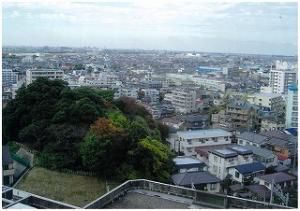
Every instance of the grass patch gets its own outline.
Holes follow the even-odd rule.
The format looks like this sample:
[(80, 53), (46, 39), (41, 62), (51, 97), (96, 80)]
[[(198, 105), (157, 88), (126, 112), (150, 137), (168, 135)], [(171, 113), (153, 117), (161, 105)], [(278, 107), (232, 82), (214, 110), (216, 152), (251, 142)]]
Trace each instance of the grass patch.
[[(40, 167), (34, 167), (23, 179), (17, 186), (16, 188), (22, 190), (52, 199), (64, 202), (81, 207), (85, 205), (94, 200), (100, 196), (106, 193), (105, 181), (95, 177), (87, 176), (83, 176), (64, 173), (59, 172), (45, 169)], [(118, 185), (116, 182), (108, 181), (110, 190)]]

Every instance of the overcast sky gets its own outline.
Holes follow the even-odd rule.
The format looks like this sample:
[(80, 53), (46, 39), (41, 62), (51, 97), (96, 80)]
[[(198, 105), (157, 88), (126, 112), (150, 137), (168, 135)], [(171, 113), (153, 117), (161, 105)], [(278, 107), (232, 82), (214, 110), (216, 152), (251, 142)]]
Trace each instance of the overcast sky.
[(248, 3), (230, 3), (191, 1), (168, 0), (152, 1), (131, 0), (127, 1), (106, 0), (94, 2), (58, 1), (25, 3), (7, 1), (2, 3), (3, 27), (3, 45), (60, 46), (90, 46), (112, 48), (164, 49), (205, 51), (214, 52), (226, 52), (293, 55), (297, 54), (297, 3), (282, 3), (278, 2), (272, 3), (260, 3), (256, 2)]

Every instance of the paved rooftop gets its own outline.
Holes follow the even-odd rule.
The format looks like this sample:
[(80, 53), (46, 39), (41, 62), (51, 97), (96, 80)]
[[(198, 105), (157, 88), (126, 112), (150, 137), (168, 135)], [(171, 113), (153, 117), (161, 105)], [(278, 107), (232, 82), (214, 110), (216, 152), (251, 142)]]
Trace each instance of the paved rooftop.
[[(177, 199), (177, 201), (176, 202), (176, 197), (169, 196), (165, 194), (153, 193), (149, 191), (145, 192), (146, 191), (129, 191), (124, 197), (119, 200), (112, 203), (105, 207), (105, 209), (186, 209), (192, 204), (192, 200), (189, 201), (191, 202), (185, 201), (181, 201)], [(180, 198), (182, 197), (177, 197)]]

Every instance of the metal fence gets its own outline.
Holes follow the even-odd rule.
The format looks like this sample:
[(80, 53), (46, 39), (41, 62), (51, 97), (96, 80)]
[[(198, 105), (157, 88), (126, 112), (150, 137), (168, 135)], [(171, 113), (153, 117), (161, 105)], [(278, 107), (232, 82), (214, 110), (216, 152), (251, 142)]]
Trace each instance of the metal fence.
[(125, 196), (129, 190), (140, 189), (158, 192), (190, 199), (193, 199), (193, 203), (205, 206), (205, 207), (214, 208), (264, 208), (262, 209), (271, 208), (279, 208), (281, 209), (286, 208), (290, 208), (284, 206), (278, 205), (257, 201), (245, 199), (214, 193), (210, 193), (205, 191), (201, 191), (183, 187), (167, 184), (157, 182), (143, 179), (138, 179), (136, 180), (130, 180), (120, 185), (104, 195), (92, 202), (85, 206), (84, 208), (96, 209), (97, 208), (102, 208), (106, 206), (121, 197)]

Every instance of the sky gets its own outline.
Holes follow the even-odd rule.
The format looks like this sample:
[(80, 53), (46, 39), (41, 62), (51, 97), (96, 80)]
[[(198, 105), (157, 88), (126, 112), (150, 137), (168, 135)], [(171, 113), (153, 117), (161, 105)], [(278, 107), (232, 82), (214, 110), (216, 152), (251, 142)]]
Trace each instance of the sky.
[(67, 1), (59, 0), (30, 2), (25, 0), (19, 1), (3, 0), (2, 5), (2, 45), (45, 46), (61, 46), (80, 47), (87, 46), (104, 48), (183, 50), (192, 51), (238, 53), (286, 55), (297, 55), (297, 49), (298, 23), (297, 2), (228, 2), (215, 1), (205, 2), (194, 0), (150, 0), (131, 0)]

